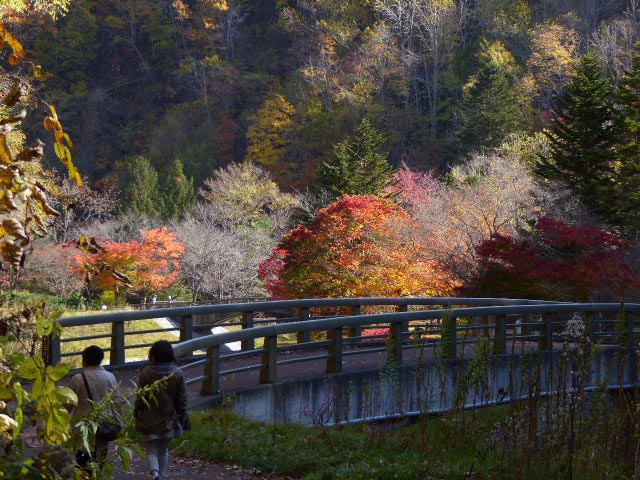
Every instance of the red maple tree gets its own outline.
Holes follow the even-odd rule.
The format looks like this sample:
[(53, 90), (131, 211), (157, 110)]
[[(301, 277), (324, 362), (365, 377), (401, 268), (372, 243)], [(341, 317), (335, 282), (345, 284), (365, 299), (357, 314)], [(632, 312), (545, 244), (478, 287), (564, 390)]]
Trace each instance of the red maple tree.
[(477, 249), (480, 259), (480, 267), (473, 281), (461, 289), (463, 294), (480, 296), (533, 298), (570, 301), (621, 300), (638, 287), (638, 275), (626, 260), (626, 242), (615, 235), (592, 226), (569, 225), (543, 216), (538, 221), (534, 231), (518, 239), (499, 234), (484, 242)]

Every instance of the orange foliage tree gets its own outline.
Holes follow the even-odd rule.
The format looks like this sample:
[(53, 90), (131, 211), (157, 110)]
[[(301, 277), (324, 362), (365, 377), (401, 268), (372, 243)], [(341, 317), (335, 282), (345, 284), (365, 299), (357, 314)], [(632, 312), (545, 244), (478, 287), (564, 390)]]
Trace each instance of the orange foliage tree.
[(176, 282), (179, 271), (179, 260), (185, 252), (184, 244), (176, 239), (176, 233), (168, 231), (166, 227), (141, 232), (142, 240), (123, 242), (108, 241), (101, 247), (97, 248), (95, 252), (76, 257), (77, 266), (76, 271), (83, 274), (88, 284), (97, 289), (105, 291), (114, 291), (117, 300), (123, 286), (123, 275), (128, 281), (125, 286), (131, 291), (140, 294), (145, 302), (149, 292), (163, 290)]
[(266, 287), (275, 298), (302, 298), (380, 296), (427, 295), (448, 293), (451, 289), (434, 263), (427, 260), (423, 254), (424, 246), (418, 243), (409, 241), (410, 236), (402, 234), (404, 230), (411, 227), (411, 217), (392, 200), (370, 195), (345, 195), (318, 213), (313, 221), (307, 226), (300, 225), (284, 237), (273, 250), (271, 256), (260, 263), (259, 276), (266, 281)]

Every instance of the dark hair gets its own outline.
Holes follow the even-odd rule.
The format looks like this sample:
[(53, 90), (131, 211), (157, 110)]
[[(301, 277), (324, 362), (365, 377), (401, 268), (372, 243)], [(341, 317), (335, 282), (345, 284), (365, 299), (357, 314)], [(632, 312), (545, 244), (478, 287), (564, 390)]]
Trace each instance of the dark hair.
[(151, 347), (148, 355), (150, 364), (176, 362), (176, 358), (171, 344), (166, 340), (159, 340), (154, 343)]
[(83, 350), (82, 355), (83, 365), (88, 366), (99, 366), (104, 358), (104, 353), (103, 349), (95, 345), (91, 345)]

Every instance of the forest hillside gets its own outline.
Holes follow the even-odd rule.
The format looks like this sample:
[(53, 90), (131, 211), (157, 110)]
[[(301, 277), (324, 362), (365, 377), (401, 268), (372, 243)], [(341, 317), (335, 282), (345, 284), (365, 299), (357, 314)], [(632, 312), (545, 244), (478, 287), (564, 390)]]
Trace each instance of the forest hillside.
[[(309, 296), (475, 294), (570, 299), (631, 298), (637, 289), (636, 249), (640, 225), (640, 92), (640, 1), (552, 0), (61, 0), (50, 2), (0, 1), (3, 23), (23, 45), (38, 72), (29, 88), (31, 110), (54, 104), (71, 146), (68, 151), (84, 180), (84, 187), (58, 173), (43, 172), (40, 183), (52, 186), (52, 226), (25, 250), (17, 250), (9, 233), (3, 283), (8, 287), (108, 303), (143, 301), (154, 295), (196, 299), (252, 295)], [(43, 135), (40, 115), (23, 115), (13, 150)], [(44, 148), (45, 166), (58, 170), (52, 148)]]

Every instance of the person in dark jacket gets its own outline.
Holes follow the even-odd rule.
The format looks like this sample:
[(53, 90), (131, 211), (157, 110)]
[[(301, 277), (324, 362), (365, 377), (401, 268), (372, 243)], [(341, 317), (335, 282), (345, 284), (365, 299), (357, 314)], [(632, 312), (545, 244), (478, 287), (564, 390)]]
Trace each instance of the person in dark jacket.
[(135, 401), (134, 414), (136, 430), (143, 435), (143, 445), (147, 454), (147, 461), (152, 480), (157, 480), (165, 477), (168, 465), (168, 448), (171, 441), (174, 437), (182, 436), (183, 426), (187, 426), (187, 398), (184, 374), (175, 366), (176, 358), (170, 343), (164, 339), (154, 343), (149, 350), (149, 365), (143, 369), (140, 376), (138, 386), (141, 390)]

